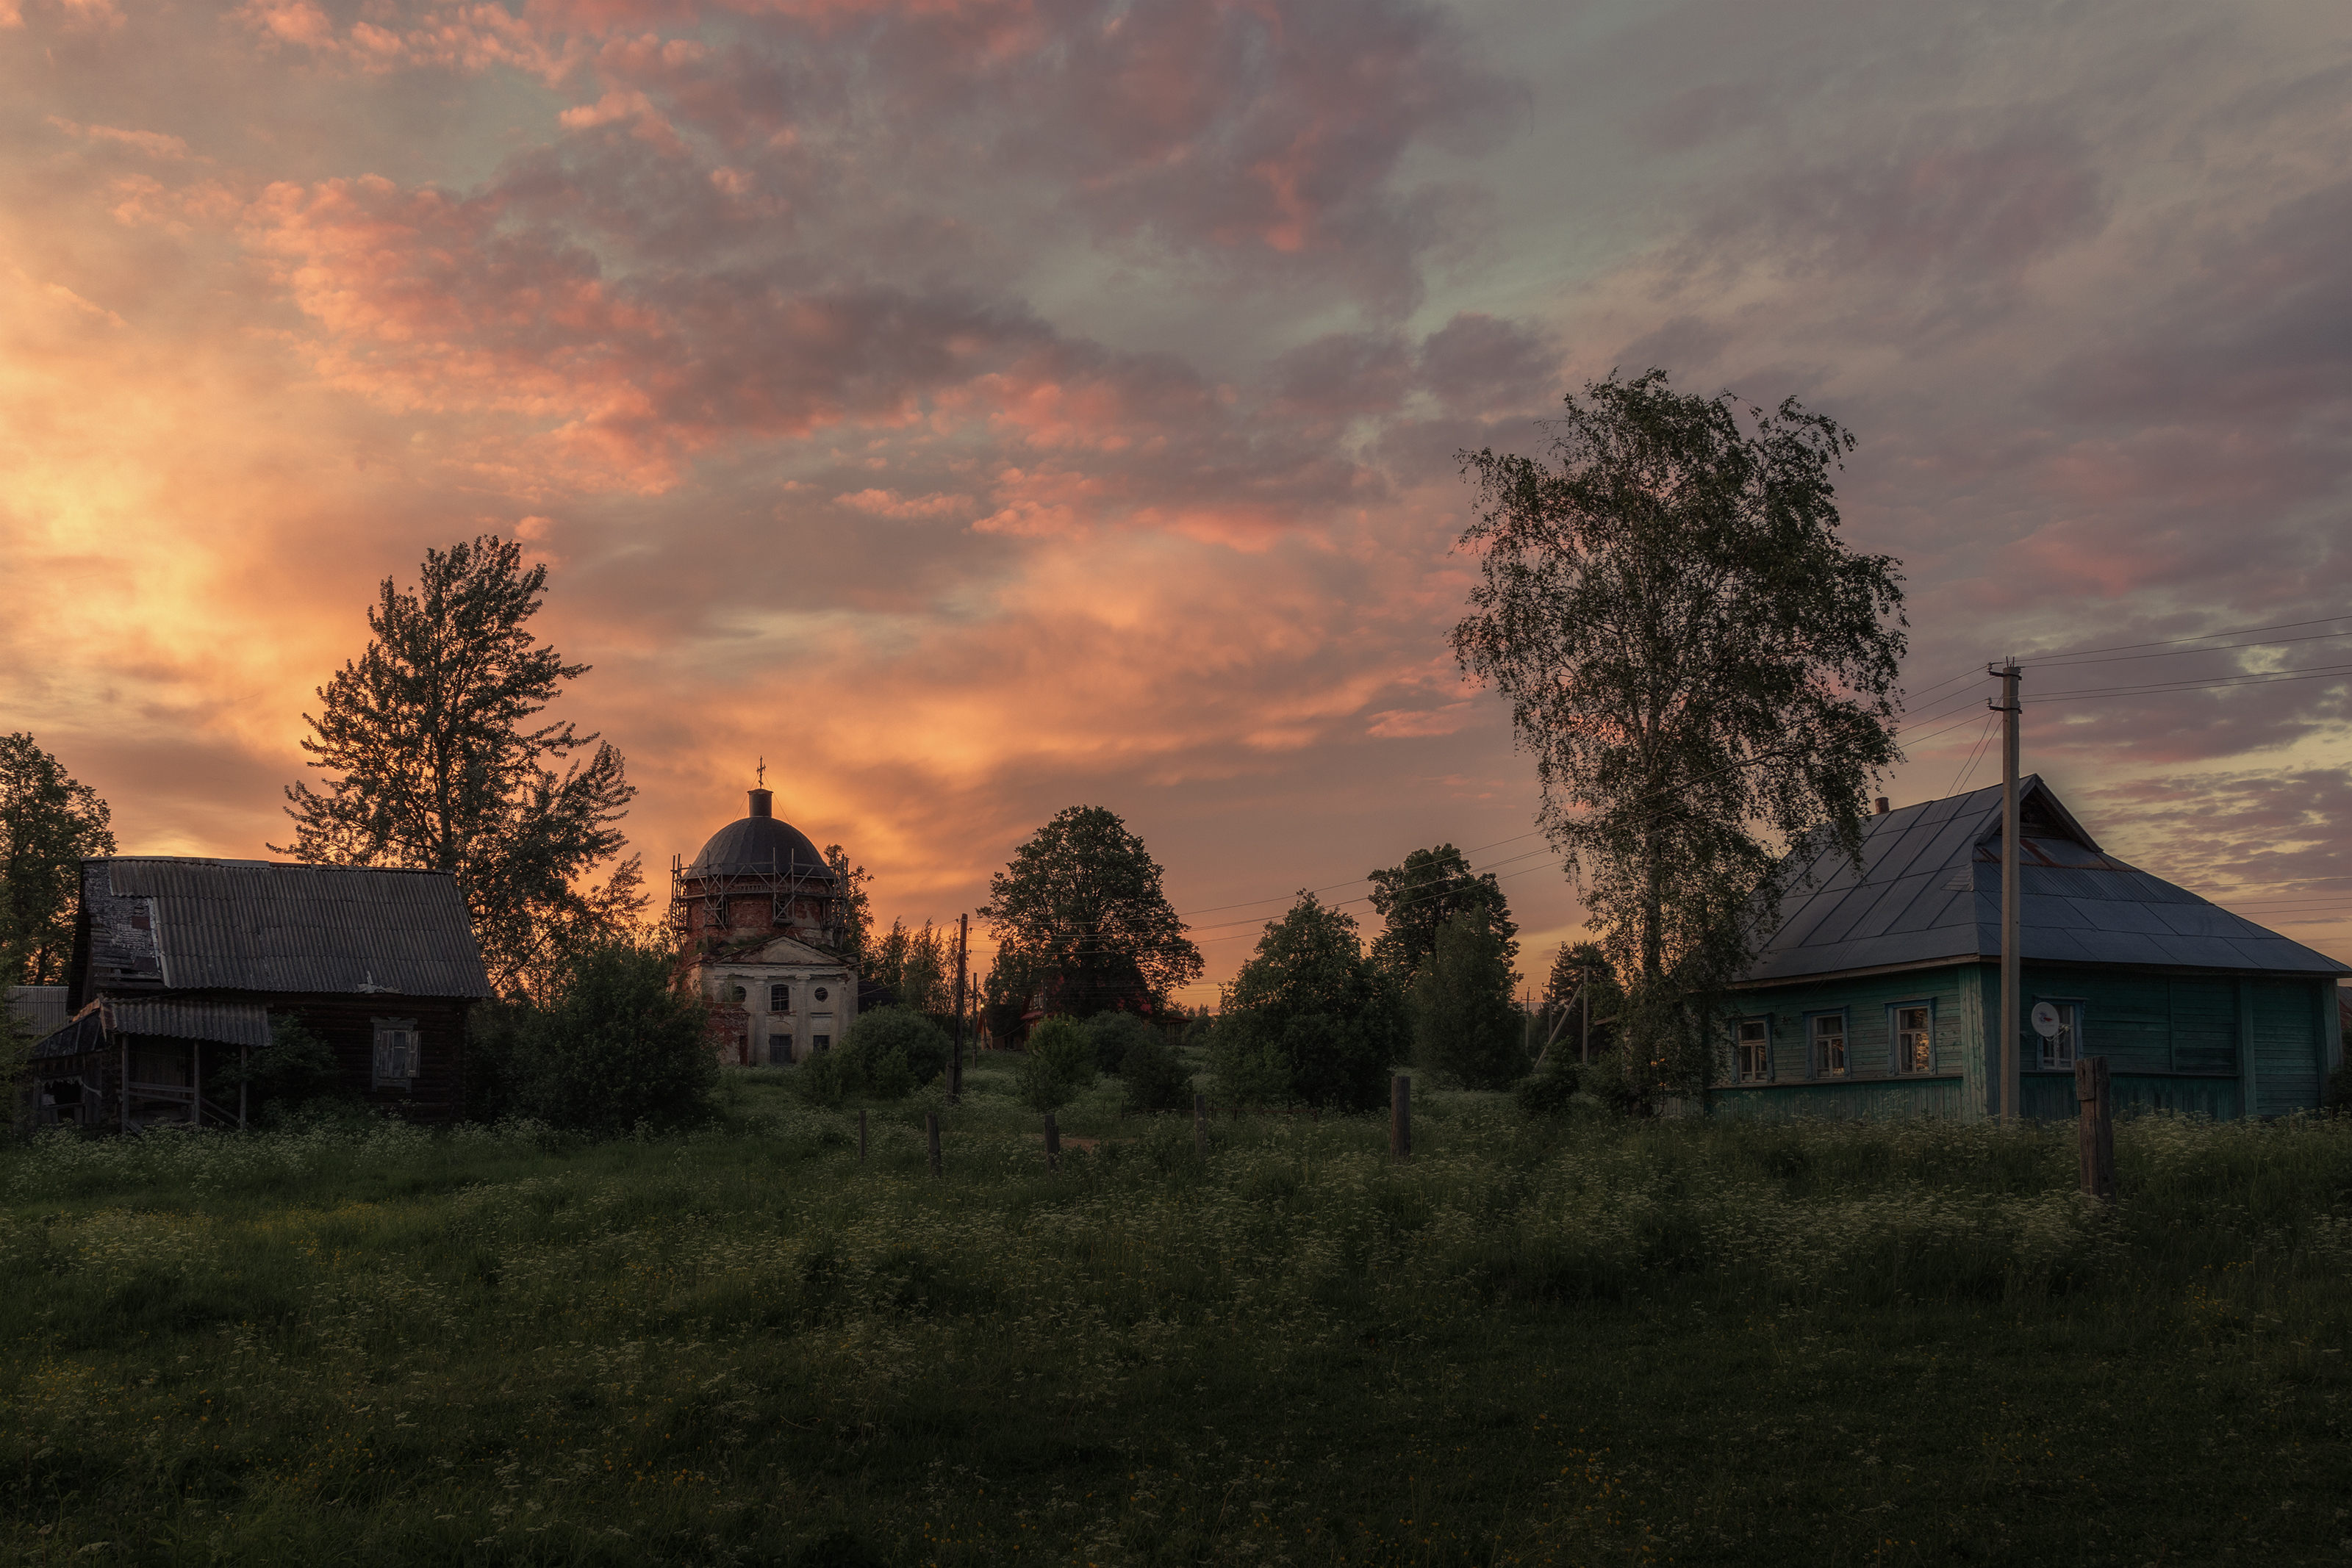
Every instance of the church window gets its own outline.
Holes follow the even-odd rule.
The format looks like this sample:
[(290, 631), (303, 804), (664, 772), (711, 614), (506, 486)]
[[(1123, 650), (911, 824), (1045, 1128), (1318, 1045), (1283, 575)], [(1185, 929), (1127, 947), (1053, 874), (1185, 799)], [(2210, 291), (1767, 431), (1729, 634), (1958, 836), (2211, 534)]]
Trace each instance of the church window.
[(789, 985), (784, 984), (774, 984), (770, 987), (769, 1011), (782, 1012), (790, 1010)]

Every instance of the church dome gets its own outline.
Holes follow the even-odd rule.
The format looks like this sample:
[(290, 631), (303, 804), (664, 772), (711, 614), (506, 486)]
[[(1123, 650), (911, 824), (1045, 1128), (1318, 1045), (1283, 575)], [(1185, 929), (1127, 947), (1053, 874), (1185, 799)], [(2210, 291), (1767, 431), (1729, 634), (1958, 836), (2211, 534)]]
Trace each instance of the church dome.
[(757, 873), (803, 877), (822, 876), (831, 879), (832, 873), (809, 838), (772, 814), (772, 792), (762, 788), (750, 790), (751, 814), (724, 827), (712, 836), (685, 872), (689, 876), (704, 877)]

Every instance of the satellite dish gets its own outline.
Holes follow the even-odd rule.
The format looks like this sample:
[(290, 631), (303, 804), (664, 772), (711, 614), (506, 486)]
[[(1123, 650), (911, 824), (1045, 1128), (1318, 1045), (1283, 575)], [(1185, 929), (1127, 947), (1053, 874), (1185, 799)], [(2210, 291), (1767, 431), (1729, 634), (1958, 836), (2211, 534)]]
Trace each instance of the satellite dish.
[(2054, 1039), (2061, 1031), (2063, 1020), (2058, 1009), (2050, 1002), (2037, 1002), (2030, 1014), (2032, 1028), (2044, 1040)]

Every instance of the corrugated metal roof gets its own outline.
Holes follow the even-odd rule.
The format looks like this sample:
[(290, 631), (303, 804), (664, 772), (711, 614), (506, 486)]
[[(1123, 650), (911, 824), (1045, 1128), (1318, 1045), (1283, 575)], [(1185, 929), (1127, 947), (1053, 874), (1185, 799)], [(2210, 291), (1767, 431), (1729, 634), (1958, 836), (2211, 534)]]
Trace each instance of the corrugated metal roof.
[[(1799, 852), (1814, 883), (1799, 882), (1783, 898), (1775, 933), (1746, 977), (1751, 984), (1850, 970), (1999, 956), (2000, 788), (1996, 786), (1864, 819), (1864, 873), (1859, 879), (1826, 835)], [(2027, 831), (2021, 841), (2021, 950), (2027, 959), (2345, 975), (2352, 968), (2105, 853), (2038, 776), (2022, 781)]]
[(220, 989), (279, 993), (394, 993), (418, 997), (483, 998), (492, 994), (465, 905), (447, 873), (157, 857), (115, 857), (100, 862), (115, 896), (149, 900), (164, 988), (174, 990)]
[(63, 986), (16, 986), (5, 988), (5, 1007), (9, 1014), (29, 1025), (37, 1036), (45, 1036), (63, 1025), (68, 1019), (68, 988)]
[(197, 1000), (103, 998), (89, 1005), (68, 1024), (39, 1040), (33, 1052), (37, 1059), (73, 1056), (110, 1046), (121, 1036), (153, 1036), (257, 1047), (269, 1043), (269, 1021), (264, 1004)]

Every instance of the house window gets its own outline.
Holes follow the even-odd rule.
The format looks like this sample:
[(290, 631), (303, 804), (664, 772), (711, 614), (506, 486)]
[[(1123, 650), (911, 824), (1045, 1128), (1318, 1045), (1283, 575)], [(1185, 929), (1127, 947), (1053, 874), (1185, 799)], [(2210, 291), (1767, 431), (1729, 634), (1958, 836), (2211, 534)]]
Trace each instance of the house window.
[(772, 1034), (768, 1037), (769, 1061), (771, 1065), (789, 1065), (793, 1059), (793, 1038), (792, 1034)]
[(2040, 1068), (2047, 1070), (2070, 1070), (2074, 1067), (2082, 1028), (2081, 1004), (2074, 1002), (2053, 1002), (2049, 1004), (2058, 1015), (2059, 1026), (2055, 1035), (2044, 1038), (2029, 1024), (2026, 1032), (2028, 1056), (2037, 1052)]
[(1902, 1004), (1894, 1009), (1895, 1059), (1897, 1071), (1906, 1073), (1931, 1073), (1934, 1070), (1932, 1009), (1926, 1004)]
[(1765, 1018), (1739, 1019), (1736, 1027), (1735, 1071), (1738, 1082), (1768, 1082), (1770, 1076), (1769, 1020)]
[(773, 1012), (784, 1012), (790, 1010), (789, 985), (774, 984), (770, 987), (769, 1011)]
[(1814, 1015), (1811, 1023), (1812, 1059), (1815, 1075), (1822, 1077), (1843, 1077), (1848, 1071), (1846, 1017), (1842, 1012)]
[(372, 1020), (373, 1028), (373, 1087), (406, 1090), (418, 1075), (420, 1053), (415, 1019), (376, 1019)]

